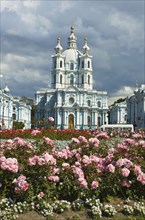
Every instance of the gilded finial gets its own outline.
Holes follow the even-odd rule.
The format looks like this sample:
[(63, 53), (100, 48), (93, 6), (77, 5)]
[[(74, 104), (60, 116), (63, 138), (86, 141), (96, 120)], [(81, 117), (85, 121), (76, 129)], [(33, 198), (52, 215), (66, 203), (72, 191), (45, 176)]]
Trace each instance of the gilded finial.
[(71, 29), (71, 33), (74, 33), (74, 23), (72, 21)]
[(85, 32), (84, 37), (84, 42), (87, 43), (87, 34)]
[(136, 80), (136, 88), (138, 88), (138, 82)]
[(60, 43), (60, 33), (58, 33), (58, 35), (57, 42)]
[(8, 80), (6, 80), (5, 85), (6, 86), (8, 86)]

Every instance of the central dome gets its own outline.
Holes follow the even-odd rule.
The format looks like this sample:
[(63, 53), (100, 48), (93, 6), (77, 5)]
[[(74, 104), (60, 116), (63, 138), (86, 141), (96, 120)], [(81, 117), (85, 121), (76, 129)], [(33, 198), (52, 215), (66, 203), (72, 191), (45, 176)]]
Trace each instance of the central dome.
[(65, 56), (65, 62), (67, 63), (73, 61), (73, 62), (77, 62), (77, 61), (79, 57), (79, 55), (82, 55), (82, 53), (76, 49), (74, 49), (70, 48), (66, 50), (61, 54)]

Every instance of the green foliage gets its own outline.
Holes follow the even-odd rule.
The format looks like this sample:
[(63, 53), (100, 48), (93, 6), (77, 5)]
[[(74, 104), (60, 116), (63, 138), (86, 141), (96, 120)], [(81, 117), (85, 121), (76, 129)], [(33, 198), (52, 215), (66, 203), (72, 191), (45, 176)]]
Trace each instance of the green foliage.
[(13, 130), (22, 129), (23, 129), (25, 125), (24, 124), (23, 122), (15, 121), (13, 121)]
[(119, 99), (113, 103), (110, 107), (113, 106), (118, 103), (124, 102), (126, 99), (127, 98), (121, 98)]

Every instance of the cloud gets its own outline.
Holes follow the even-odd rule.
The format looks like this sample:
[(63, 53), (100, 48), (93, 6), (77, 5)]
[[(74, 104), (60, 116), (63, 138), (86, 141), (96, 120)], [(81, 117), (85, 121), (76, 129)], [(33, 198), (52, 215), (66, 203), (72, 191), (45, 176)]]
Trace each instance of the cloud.
[(127, 15), (124, 13), (118, 12), (113, 13), (110, 17), (110, 24), (114, 27), (118, 29), (122, 32), (125, 32), (129, 34), (130, 35), (132, 35), (137, 28), (137, 21), (133, 18), (130, 17), (132, 16)]
[(116, 11), (110, 15), (110, 25), (115, 28), (119, 32), (117, 33), (118, 45), (119, 43), (121, 47), (125, 47), (128, 49), (137, 48), (141, 48), (143, 47), (144, 37), (142, 27), (143, 29), (143, 18), (139, 20), (139, 19), (130, 15), (128, 15), (125, 13)]
[(28, 1), (22, 0), (24, 1), (20, 0), (15, 0), (9, 1), (11, 0), (2, 0), (1, 3), (0, 11), (2, 12), (5, 11), (10, 11), (14, 12), (19, 15), (25, 10), (30, 10), (35, 11), (38, 7), (40, 4), (40, 2), (38, 1), (34, 1), (30, 0)]
[(45, 33), (49, 33), (47, 32), (52, 28), (52, 24), (51, 21), (43, 16), (31, 14), (32, 13), (23, 13), (21, 16), (21, 20), (27, 25), (34, 29), (41, 29), (41, 31), (45, 31)]
[(98, 48), (96, 48), (91, 51), (95, 54), (96, 52), (95, 61), (92, 62), (96, 64), (94, 65), (99, 69), (110, 70), (111, 68), (111, 62), (110, 57), (108, 53), (109, 52)]
[(143, 1), (67, 1), (7, 1), (1, 1), (1, 53), (1, 68), (3, 76), (9, 80), (9, 86), (11, 90), (20, 95), (26, 95), (34, 98), (34, 93), (42, 87), (47, 87), (51, 76), (51, 55), (54, 54), (54, 47), (56, 46), (58, 33), (60, 33), (61, 39), (61, 44), (65, 51), (67, 47), (67, 40), (70, 33), (70, 26), (74, 23), (78, 50), (82, 51), (84, 43), (84, 35), (87, 34), (88, 40), (88, 45), (90, 48), (90, 55), (93, 55), (93, 67), (94, 89), (99, 90), (108, 91), (109, 99), (128, 94), (127, 88), (132, 88), (135, 84), (137, 79), (139, 84), (143, 82), (144, 66), (144, 12)]
[(108, 101), (109, 101), (109, 105), (113, 104), (114, 102), (115, 101), (121, 98), (126, 98), (128, 96), (132, 95), (134, 91), (135, 88), (127, 86), (123, 86), (122, 88), (115, 93), (112, 93), (111, 96)]
[(68, 10), (72, 10), (73, 12), (73, 8), (75, 4), (73, 3), (75, 2), (69, 1), (64, 1), (66, 2), (62, 1), (59, 6), (58, 9), (61, 13), (63, 13)]

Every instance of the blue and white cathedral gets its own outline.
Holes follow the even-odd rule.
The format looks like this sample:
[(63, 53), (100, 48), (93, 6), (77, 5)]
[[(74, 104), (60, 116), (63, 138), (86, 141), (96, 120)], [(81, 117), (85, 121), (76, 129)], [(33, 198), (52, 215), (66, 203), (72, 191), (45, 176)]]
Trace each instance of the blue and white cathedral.
[(84, 45), (81, 53), (77, 48), (77, 38), (74, 32), (74, 28), (72, 25), (70, 35), (68, 38), (68, 47), (65, 51), (61, 46), (60, 37), (58, 37), (57, 42), (55, 49), (55, 55), (52, 56), (51, 88), (48, 88), (37, 91), (35, 95), (35, 103), (37, 107), (37, 111), (35, 116), (36, 122), (36, 126), (38, 126), (37, 122), (41, 121), (44, 118), (46, 122), (49, 117), (53, 117), (55, 121), (54, 122), (56, 128), (61, 129), (92, 129), (97, 128), (102, 125), (108, 123), (108, 119), (107, 114), (108, 110), (107, 95), (107, 91), (97, 91), (93, 89), (93, 76), (92, 57), (89, 53), (89, 49), (86, 36), (84, 40)]

